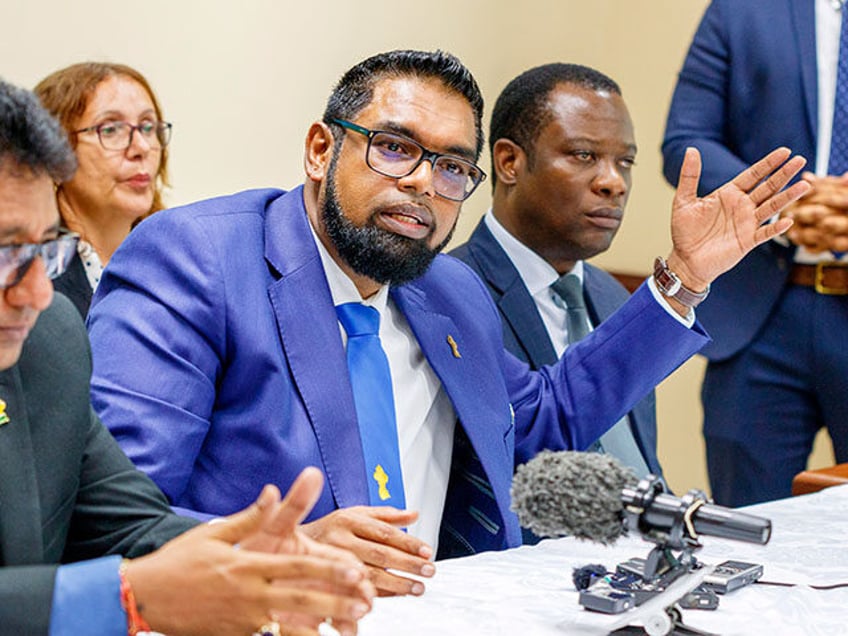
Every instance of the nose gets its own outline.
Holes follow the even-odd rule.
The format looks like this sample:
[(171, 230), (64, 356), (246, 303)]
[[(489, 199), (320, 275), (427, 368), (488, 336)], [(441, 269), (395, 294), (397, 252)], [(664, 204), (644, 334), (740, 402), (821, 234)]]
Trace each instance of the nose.
[(622, 197), (627, 193), (629, 186), (629, 175), (625, 175), (622, 168), (618, 165), (617, 161), (609, 160), (603, 160), (598, 163), (598, 172), (593, 180), (592, 186), (595, 192), (606, 197)]
[(126, 150), (128, 156), (141, 156), (149, 152), (153, 148), (151, 140), (149, 140), (141, 133), (139, 129), (134, 127), (135, 128), (131, 128), (129, 145)]
[(52, 299), (53, 293), (53, 285), (47, 274), (43, 259), (37, 256), (19, 283), (5, 290), (5, 300), (11, 305), (21, 308), (30, 308), (41, 312), (48, 307)]
[(408, 175), (398, 179), (398, 187), (403, 190), (409, 192), (426, 195), (430, 197), (435, 197), (435, 192), (433, 182), (433, 165), (430, 159), (424, 158), (418, 166)]

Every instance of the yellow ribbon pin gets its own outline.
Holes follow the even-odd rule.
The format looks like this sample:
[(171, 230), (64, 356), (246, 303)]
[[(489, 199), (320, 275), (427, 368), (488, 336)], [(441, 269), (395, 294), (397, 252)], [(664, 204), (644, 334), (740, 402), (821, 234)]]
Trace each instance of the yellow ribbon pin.
[(7, 405), (4, 400), (0, 399), (0, 426), (4, 425), (10, 422), (10, 418), (5, 411)]
[(450, 346), (454, 357), (456, 358), (460, 358), (462, 357), (458, 349), (457, 344), (455, 340), (452, 335), (447, 335), (447, 342)]
[(388, 476), (381, 465), (378, 464), (376, 467), (372, 476), (379, 486), (378, 493), (379, 498), (384, 501), (391, 497), (390, 493), (386, 487), (389, 480)]

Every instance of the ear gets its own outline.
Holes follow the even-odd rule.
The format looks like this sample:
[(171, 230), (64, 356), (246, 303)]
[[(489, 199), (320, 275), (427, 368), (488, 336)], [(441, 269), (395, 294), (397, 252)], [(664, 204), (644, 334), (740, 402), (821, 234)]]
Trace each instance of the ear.
[(522, 148), (512, 141), (505, 138), (500, 138), (494, 143), (492, 151), (492, 168), (497, 177), (497, 182), (507, 185), (513, 185), (516, 181), (518, 173), (524, 169), (526, 161), (526, 156)]
[(308, 179), (314, 182), (321, 182), (325, 177), (332, 157), (334, 138), (329, 126), (322, 122), (315, 122), (309, 128), (305, 142), (304, 167)]

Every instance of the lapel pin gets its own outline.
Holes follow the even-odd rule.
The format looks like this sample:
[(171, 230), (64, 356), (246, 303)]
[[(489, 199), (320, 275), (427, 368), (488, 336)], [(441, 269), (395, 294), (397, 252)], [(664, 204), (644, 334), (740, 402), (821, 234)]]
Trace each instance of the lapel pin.
[(455, 340), (452, 335), (447, 335), (447, 343), (451, 346), (452, 353), (455, 358), (461, 358), (461, 355), (458, 349), (457, 344)]
[(4, 425), (10, 422), (10, 418), (5, 411), (7, 405), (4, 400), (0, 399), (0, 426)]

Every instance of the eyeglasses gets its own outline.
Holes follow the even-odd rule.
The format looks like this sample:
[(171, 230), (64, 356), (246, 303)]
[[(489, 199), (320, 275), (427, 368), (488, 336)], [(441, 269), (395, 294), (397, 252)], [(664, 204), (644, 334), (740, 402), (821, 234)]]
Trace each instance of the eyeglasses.
[(66, 271), (75, 253), (79, 238), (78, 234), (62, 230), (57, 238), (34, 244), (17, 244), (0, 246), (0, 289), (7, 289), (20, 283), (36, 258), (42, 257), (48, 278), (55, 279)]
[(126, 150), (132, 143), (133, 134), (137, 131), (152, 148), (163, 148), (170, 142), (172, 128), (172, 124), (168, 122), (145, 121), (137, 125), (122, 121), (111, 121), (73, 131), (73, 135), (88, 132), (96, 132), (101, 145), (106, 150)]
[(366, 153), (366, 163), (375, 172), (393, 178), (403, 178), (413, 173), (423, 161), (428, 161), (432, 164), (433, 186), (436, 194), (453, 201), (463, 201), (469, 197), (480, 183), (486, 178), (486, 174), (475, 164), (457, 156), (432, 152), (408, 137), (392, 132), (368, 129), (345, 120), (333, 119), (332, 121), (346, 129), (362, 134), (368, 138), (368, 145)]

